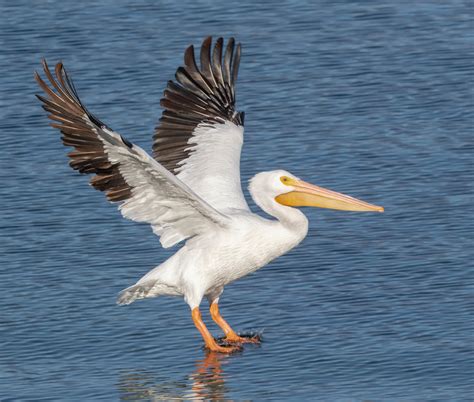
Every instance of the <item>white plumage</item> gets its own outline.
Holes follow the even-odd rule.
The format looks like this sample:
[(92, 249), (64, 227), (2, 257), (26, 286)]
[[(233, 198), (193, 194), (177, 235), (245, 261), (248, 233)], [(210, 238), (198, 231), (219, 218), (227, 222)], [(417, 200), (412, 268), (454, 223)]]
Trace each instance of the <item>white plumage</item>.
[(383, 211), (383, 208), (303, 182), (288, 172), (281, 170), (259, 173), (252, 179), (249, 187), (252, 198), (261, 209), (276, 219), (265, 219), (251, 212), (242, 193), (240, 178), (240, 156), (243, 139), (244, 114), (235, 110), (235, 84), (240, 58), (240, 46), (230, 39), (223, 55), (223, 40), (219, 37), (211, 53), (211, 38), (207, 38), (200, 49), (201, 69), (197, 67), (192, 46), (185, 51), (185, 66), (177, 69), (176, 82), (169, 82), (161, 103), (165, 109), (154, 136), (153, 157), (115, 132), (90, 113), (82, 103), (61, 63), (56, 64), (55, 78), (44, 61), (44, 71), (51, 88), (36, 74), (37, 81), (48, 97), (38, 96), (54, 121), (53, 126), (61, 130), (64, 144), (76, 148), (69, 154), (71, 167), (83, 173), (94, 174), (90, 185), (105, 192), (110, 201), (120, 203), (119, 208), (123, 216), (134, 221), (148, 223), (159, 237), (163, 247), (170, 247), (185, 240), (184, 245), (173, 255), (120, 294), (118, 304), (128, 304), (138, 299), (163, 295), (183, 296), (191, 309), (194, 322), (210, 350), (227, 353), (234, 351), (238, 346), (219, 347), (201, 320), (199, 309), (202, 299), (207, 298), (211, 305), (211, 316), (224, 331), (228, 343), (258, 342), (257, 338), (247, 339), (237, 335), (218, 312), (218, 300), (226, 285), (256, 270), (296, 246), (307, 234), (308, 220), (295, 206), (307, 206), (362, 211)]
[[(244, 130), (243, 126), (238, 126), (231, 122), (227, 121), (223, 123), (208, 124), (206, 123), (198, 125), (194, 131), (189, 143), (190, 156), (181, 163), (177, 170), (177, 177), (191, 188), (200, 196), (216, 208), (220, 210), (225, 210), (233, 208), (249, 210), (241, 189), (240, 170), (240, 159)], [(205, 172), (213, 172), (211, 174)]]
[(119, 135), (106, 129), (99, 131), (94, 129), (99, 135), (109, 159), (112, 163), (118, 164), (121, 175), (132, 188), (132, 196), (120, 205), (119, 209), (124, 217), (137, 222), (149, 223), (155, 233), (159, 236), (163, 247), (170, 247), (185, 239), (211, 231), (228, 224), (228, 218), (220, 213), (190, 189), (185, 183), (169, 172), (142, 149), (134, 144), (130, 149), (122, 142)]
[[(260, 197), (272, 198), (272, 192), (275, 196), (286, 190), (278, 179), (283, 175), (294, 177), (284, 170), (259, 174), (252, 180), (251, 193), (257, 203), (269, 213), (280, 219), (276, 221), (263, 218), (248, 211), (235, 209), (227, 213), (227, 222), (212, 227), (189, 240), (177, 253), (139, 280), (137, 284), (125, 290), (119, 299), (119, 303), (128, 304), (137, 298), (157, 296), (164, 294), (183, 295), (191, 309), (198, 307), (204, 295), (212, 302), (222, 293), (224, 286), (254, 271), (293, 248), (305, 237), (308, 227), (308, 220), (299, 210), (276, 204), (270, 207), (257, 201)], [(263, 195), (259, 195), (260, 183), (264, 183), (268, 186), (269, 181), (275, 186)]]

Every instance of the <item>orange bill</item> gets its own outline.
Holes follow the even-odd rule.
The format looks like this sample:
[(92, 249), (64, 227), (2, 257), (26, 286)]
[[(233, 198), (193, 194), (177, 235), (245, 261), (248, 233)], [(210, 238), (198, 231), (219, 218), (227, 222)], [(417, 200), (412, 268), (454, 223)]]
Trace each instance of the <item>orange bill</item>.
[(374, 205), (343, 194), (339, 193), (299, 180), (287, 177), (283, 177), (282, 183), (294, 188), (294, 190), (277, 196), (275, 200), (279, 203), (286, 206), (299, 207), (307, 206), (351, 211), (370, 211), (383, 212), (384, 208), (380, 206)]

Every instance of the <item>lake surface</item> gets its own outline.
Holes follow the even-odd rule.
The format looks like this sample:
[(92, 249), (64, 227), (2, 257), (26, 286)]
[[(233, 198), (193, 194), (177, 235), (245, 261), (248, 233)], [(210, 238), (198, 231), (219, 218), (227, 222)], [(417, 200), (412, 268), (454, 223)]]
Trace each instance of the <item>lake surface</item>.
[[(164, 400), (177, 399), (244, 400), (471, 400), (474, 392), (473, 335), (474, 293), (472, 223), (473, 187), (473, 7), (466, 1), (375, 2), (291, 1), (265, 5), (254, 1), (125, 2), (31, 1), (0, 2), (1, 23), (0, 192), (0, 400)], [(124, 307), (115, 306), (116, 295), (175, 251), (162, 249), (148, 226), (127, 221), (67, 165), (66, 151), (34, 96), (39, 91), (32, 77), (44, 55), (51, 63), (64, 60), (85, 103), (99, 118), (137, 144), (150, 150), (152, 130), (160, 114), (159, 100), (167, 80), (172, 78), (187, 44), (199, 45), (206, 35), (235, 36), (244, 46), (237, 92), (239, 109), (246, 111), (246, 139), (242, 159), (243, 183), (259, 171), (283, 168), (311, 182), (385, 206), (386, 214), (363, 214), (324, 210), (305, 210), (311, 222), (307, 239), (296, 249), (256, 273), (227, 287), (220, 301), (223, 314), (238, 331), (264, 333), (261, 347), (247, 346), (243, 353), (227, 356), (207, 355), (186, 306), (181, 299), (150, 299)], [(216, 336), (221, 336), (205, 311), (204, 318)]]

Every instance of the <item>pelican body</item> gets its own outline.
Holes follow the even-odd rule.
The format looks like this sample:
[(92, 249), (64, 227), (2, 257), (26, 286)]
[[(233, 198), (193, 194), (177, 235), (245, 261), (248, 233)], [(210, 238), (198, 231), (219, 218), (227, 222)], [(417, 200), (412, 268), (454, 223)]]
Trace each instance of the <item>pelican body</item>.
[[(255, 204), (275, 219), (266, 219), (250, 211), (242, 192), (240, 178), (240, 156), (243, 139), (244, 113), (235, 110), (235, 85), (240, 61), (241, 47), (231, 38), (224, 49), (223, 38), (218, 38), (213, 48), (210, 36), (203, 41), (200, 52), (200, 69), (197, 65), (193, 46), (186, 48), (183, 67), (177, 68), (176, 81), (169, 81), (160, 103), (164, 110), (155, 131), (152, 156), (117, 133), (88, 111), (80, 99), (74, 86), (62, 63), (57, 63), (53, 74), (43, 59), (43, 69), (49, 85), (36, 73), (35, 78), (47, 96), (37, 95), (53, 122), (52, 126), (61, 130), (63, 143), (74, 148), (69, 154), (71, 167), (81, 173), (93, 175), (90, 184), (105, 194), (109, 201), (117, 203), (123, 216), (134, 221), (149, 223), (165, 248), (185, 242), (176, 253), (119, 294), (118, 304), (125, 305), (140, 299), (167, 295), (183, 297), (190, 308), (193, 321), (203, 337), (206, 347), (214, 352), (230, 353), (241, 348), (243, 342), (259, 342), (259, 338), (241, 338), (220, 315), (218, 303), (225, 286), (257, 270), (290, 250), (303, 240), (308, 230), (308, 220), (297, 207), (316, 207), (355, 211), (384, 211), (381, 207), (304, 182), (287, 171), (279, 170), (259, 173), (251, 179), (249, 190)], [(202, 320), (199, 307), (204, 296), (209, 300), (212, 319), (224, 330), (227, 347), (218, 345)]]
[[(209, 232), (191, 239), (174, 255), (146, 275), (135, 285), (125, 290), (118, 301), (125, 305), (143, 295), (154, 296), (170, 294), (183, 296), (191, 308), (198, 307), (204, 295), (211, 301), (216, 301), (226, 285), (257, 270), (294, 247), (306, 236), (308, 228), (308, 220), (298, 209), (292, 209), (290, 216), (286, 213), (284, 221), (264, 219), (247, 211), (228, 211), (227, 215), (230, 219), (228, 227)], [(261, 174), (262, 179), (266, 179), (268, 175), (290, 174), (282, 171)], [(274, 217), (278, 213), (276, 207)]]

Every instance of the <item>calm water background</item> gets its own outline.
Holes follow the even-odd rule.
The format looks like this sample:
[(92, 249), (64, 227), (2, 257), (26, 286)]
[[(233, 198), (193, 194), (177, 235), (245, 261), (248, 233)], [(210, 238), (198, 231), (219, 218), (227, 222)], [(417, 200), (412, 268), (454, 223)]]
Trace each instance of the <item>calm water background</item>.
[[(217, 1), (168, 2), (1, 1), (0, 46), (1, 223), (0, 242), (0, 400), (145, 400), (191, 398), (250, 400), (363, 400), (456, 400), (473, 398), (473, 285), (472, 200), (473, 50), (472, 7), (468, 1), (334, 2), (287, 1), (277, 5), (245, 0), (232, 5)], [(207, 35), (236, 36), (244, 47), (238, 87), (239, 108), (246, 111), (246, 142), (241, 163), (244, 184), (257, 171), (284, 168), (305, 179), (385, 206), (386, 214), (362, 214), (322, 210), (306, 210), (311, 222), (310, 234), (298, 248), (255, 274), (227, 287), (221, 302), (224, 315), (239, 331), (263, 330), (264, 344), (229, 357), (206, 355), (182, 299), (152, 299), (119, 309), (114, 303), (117, 293), (167, 257), (148, 226), (127, 221), (67, 165), (66, 152), (33, 95), (38, 91), (32, 75), (43, 55), (52, 63), (62, 58), (72, 74), (83, 100), (95, 114), (129, 139), (150, 150), (152, 130), (160, 113), (159, 100), (166, 81), (171, 79), (187, 44), (197, 44)]]

